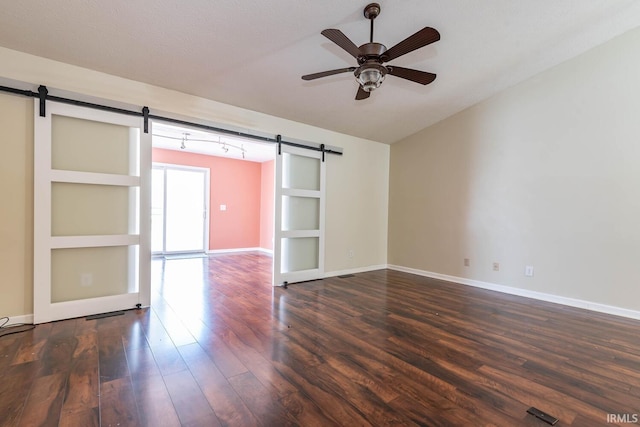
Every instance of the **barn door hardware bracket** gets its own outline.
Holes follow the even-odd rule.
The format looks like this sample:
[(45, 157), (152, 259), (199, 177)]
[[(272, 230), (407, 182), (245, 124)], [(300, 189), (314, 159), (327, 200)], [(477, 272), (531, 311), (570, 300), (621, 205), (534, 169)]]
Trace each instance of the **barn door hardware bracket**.
[(40, 117), (46, 117), (46, 101), (48, 93), (48, 89), (44, 85), (40, 85), (38, 88), (39, 100), (40, 104), (39, 105), (39, 113)]

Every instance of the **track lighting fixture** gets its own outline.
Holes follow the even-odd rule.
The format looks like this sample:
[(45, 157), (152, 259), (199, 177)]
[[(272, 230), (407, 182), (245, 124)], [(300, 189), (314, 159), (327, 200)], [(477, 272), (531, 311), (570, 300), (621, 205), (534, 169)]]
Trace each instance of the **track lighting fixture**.
[(186, 144), (185, 144), (189, 135), (189, 133), (183, 133), (183, 135), (180, 147), (181, 149), (185, 149), (186, 148)]
[(153, 134), (154, 137), (169, 139), (180, 141), (179, 148), (183, 150), (187, 149), (186, 142), (205, 142), (210, 143), (219, 144), (224, 153), (229, 153), (230, 149), (239, 151), (242, 157), (242, 159), (246, 159), (246, 155), (247, 151), (244, 147), (244, 143), (239, 146), (232, 144), (230, 144), (222, 140), (218, 135), (218, 140), (208, 139), (198, 139), (190, 138), (191, 134), (186, 132), (183, 132), (181, 137), (176, 137), (167, 135)]

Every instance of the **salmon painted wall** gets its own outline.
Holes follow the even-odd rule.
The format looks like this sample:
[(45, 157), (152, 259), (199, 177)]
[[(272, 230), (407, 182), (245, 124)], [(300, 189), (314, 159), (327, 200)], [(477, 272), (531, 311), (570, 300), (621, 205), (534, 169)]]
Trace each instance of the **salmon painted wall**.
[[(208, 168), (210, 172), (210, 223), (209, 250), (259, 247), (261, 236), (260, 232), (261, 196), (262, 189), (261, 185), (262, 171), (261, 163), (238, 160), (163, 149), (154, 148), (152, 155), (153, 162)], [(220, 205), (226, 205), (227, 211), (220, 211)]]
[(261, 163), (261, 204), (260, 227), (260, 247), (269, 250), (273, 250), (274, 207), (274, 161), (270, 161)]

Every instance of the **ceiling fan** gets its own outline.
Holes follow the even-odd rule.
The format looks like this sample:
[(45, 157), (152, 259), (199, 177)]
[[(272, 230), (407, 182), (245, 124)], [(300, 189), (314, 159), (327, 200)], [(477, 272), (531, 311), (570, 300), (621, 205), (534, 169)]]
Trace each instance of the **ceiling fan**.
[(437, 78), (435, 74), (417, 70), (383, 64), (441, 39), (438, 31), (430, 27), (426, 27), (410, 36), (389, 49), (382, 44), (373, 42), (374, 20), (381, 12), (380, 4), (372, 3), (366, 6), (364, 10), (364, 16), (371, 21), (370, 28), (370, 41), (358, 47), (342, 32), (337, 29), (325, 29), (320, 33), (353, 56), (358, 61), (358, 67), (350, 67), (326, 71), (302, 76), (302, 80), (312, 80), (345, 72), (353, 72), (359, 85), (355, 99), (360, 100), (368, 98), (373, 90), (379, 87), (387, 74), (405, 79), (425, 85), (432, 82)]

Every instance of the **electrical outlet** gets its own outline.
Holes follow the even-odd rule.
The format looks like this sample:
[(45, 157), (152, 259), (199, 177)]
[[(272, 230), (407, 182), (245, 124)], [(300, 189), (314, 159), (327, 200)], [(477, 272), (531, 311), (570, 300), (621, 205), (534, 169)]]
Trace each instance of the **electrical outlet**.
[(499, 263), (498, 262), (494, 262), (493, 265), (493, 271), (499, 271), (500, 267)]
[(468, 258), (464, 258), (464, 265), (465, 267), (469, 267), (470, 265), (470, 259)]
[(526, 266), (525, 269), (525, 276), (529, 277), (533, 277), (534, 275), (534, 267), (532, 266)]
[(348, 258), (352, 259), (354, 256), (354, 251), (353, 249), (349, 249), (347, 254)]

